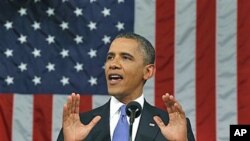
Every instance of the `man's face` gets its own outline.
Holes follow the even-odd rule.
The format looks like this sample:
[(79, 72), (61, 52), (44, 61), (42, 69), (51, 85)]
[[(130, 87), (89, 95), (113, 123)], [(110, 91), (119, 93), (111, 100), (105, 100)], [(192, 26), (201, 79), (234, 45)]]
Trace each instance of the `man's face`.
[(119, 99), (127, 99), (132, 100), (140, 96), (141, 94), (145, 79), (144, 77), (145, 73), (145, 67), (143, 58), (144, 58), (140, 48), (139, 49), (139, 45), (136, 40), (124, 38), (118, 38), (113, 41), (111, 45), (108, 53), (106, 62), (105, 67), (105, 71), (108, 89), (109, 94), (114, 96)]

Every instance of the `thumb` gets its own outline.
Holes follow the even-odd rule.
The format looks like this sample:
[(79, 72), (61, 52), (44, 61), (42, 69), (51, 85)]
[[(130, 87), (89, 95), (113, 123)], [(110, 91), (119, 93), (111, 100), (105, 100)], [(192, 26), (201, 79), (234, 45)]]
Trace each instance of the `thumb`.
[(87, 127), (88, 131), (92, 130), (93, 127), (100, 121), (101, 117), (102, 116), (95, 116), (92, 120), (86, 127)]
[(165, 126), (164, 122), (162, 120), (159, 116), (154, 116), (153, 118), (156, 123), (160, 129), (164, 128)]

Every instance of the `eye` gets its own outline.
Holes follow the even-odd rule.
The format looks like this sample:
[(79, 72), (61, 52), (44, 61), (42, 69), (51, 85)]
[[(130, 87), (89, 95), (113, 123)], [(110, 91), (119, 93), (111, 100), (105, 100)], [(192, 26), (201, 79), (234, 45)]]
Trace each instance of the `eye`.
[(109, 55), (106, 57), (106, 61), (111, 60), (114, 58), (113, 56)]
[(124, 55), (121, 57), (125, 60), (132, 60), (131, 56), (125, 55)]
[(123, 59), (127, 59), (126, 60), (130, 58), (126, 56), (123, 56)]

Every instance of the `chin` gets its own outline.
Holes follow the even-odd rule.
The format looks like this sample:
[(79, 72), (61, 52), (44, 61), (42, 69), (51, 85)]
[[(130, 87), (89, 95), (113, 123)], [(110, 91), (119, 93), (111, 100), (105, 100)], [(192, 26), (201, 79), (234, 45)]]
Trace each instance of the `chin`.
[(115, 96), (119, 95), (119, 93), (115, 92), (112, 91), (112, 92), (109, 91), (108, 93), (110, 94), (108, 95)]
[(117, 96), (122, 95), (122, 92), (119, 90), (109, 89), (108, 91), (109, 95), (113, 96)]

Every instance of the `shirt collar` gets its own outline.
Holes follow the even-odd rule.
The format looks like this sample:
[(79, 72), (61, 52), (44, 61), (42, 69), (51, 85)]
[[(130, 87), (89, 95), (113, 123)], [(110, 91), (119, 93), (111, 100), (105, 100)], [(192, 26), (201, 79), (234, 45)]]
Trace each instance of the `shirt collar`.
[[(113, 96), (111, 96), (110, 105), (110, 117), (112, 117), (119, 112), (119, 108), (123, 105), (125, 104), (122, 103)], [(135, 101), (139, 103), (141, 106), (143, 110), (144, 100), (144, 95), (142, 94), (141, 96), (134, 100)]]

